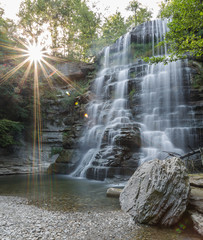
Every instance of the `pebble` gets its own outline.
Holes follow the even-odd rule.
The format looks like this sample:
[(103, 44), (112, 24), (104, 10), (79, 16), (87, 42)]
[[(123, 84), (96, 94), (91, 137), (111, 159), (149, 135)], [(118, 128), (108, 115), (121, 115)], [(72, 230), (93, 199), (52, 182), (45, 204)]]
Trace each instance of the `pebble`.
[[(3, 240), (58, 240), (113, 240), (121, 240), (144, 239), (143, 232), (143, 228), (133, 223), (129, 216), (121, 211), (102, 211), (94, 212), (96, 211), (78, 212), (57, 212), (44, 210), (33, 205), (29, 205), (27, 200), (25, 198), (6, 196), (0, 196), (0, 239)], [(165, 231), (161, 236), (157, 237), (156, 233), (146, 239), (153, 240), (153, 239), (158, 240), (169, 240), (173, 239), (171, 235), (167, 239), (165, 236)], [(148, 226), (147, 231), (151, 230)], [(184, 238), (176, 238), (179, 239), (186, 239)], [(192, 238), (187, 238), (192, 240)]]
[[(5, 240), (35, 240), (40, 239), (44, 240), (51, 239), (59, 240), (64, 239), (69, 240), (79, 240), (83, 239), (87, 240), (96, 239), (113, 239), (113, 235), (118, 237), (115, 239), (124, 239), (124, 235), (120, 232), (131, 231), (136, 226), (126, 227), (126, 223), (121, 226), (120, 220), (122, 216), (122, 221), (129, 222), (129, 217), (120, 211), (94, 212), (54, 212), (45, 210), (32, 205), (28, 205), (28, 201), (26, 199), (18, 197), (0, 196), (0, 215), (1, 219), (0, 224), (0, 239)], [(116, 228), (119, 224), (119, 229)]]

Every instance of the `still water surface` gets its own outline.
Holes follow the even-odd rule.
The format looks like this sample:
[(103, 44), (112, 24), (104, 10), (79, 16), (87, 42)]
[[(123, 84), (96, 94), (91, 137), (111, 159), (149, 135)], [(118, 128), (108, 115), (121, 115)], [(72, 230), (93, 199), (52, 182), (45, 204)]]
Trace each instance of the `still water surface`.
[(106, 198), (106, 190), (111, 186), (105, 182), (91, 181), (84, 179), (76, 179), (70, 178), (66, 175), (17, 175), (13, 176), (0, 176), (0, 195), (10, 195), (15, 196), (26, 197), (29, 201), (31, 203), (36, 205), (50, 210), (69, 211), (73, 211), (80, 210), (78, 211), (97, 210), (115, 210), (120, 209), (119, 200), (114, 198)]
[[(91, 181), (84, 179), (76, 179), (70, 178), (66, 175), (15, 175), (11, 176), (0, 176), (0, 195), (18, 196), (27, 198), (30, 204), (33, 204), (46, 209), (56, 211), (99, 211), (118, 210), (120, 209), (119, 200), (114, 198), (106, 198), (106, 192), (107, 188), (112, 187), (112, 184), (104, 183), (106, 182)], [(172, 228), (161, 228), (142, 225), (132, 233), (133, 237), (132, 240), (200, 240), (201, 238), (192, 228), (191, 222), (186, 218)]]

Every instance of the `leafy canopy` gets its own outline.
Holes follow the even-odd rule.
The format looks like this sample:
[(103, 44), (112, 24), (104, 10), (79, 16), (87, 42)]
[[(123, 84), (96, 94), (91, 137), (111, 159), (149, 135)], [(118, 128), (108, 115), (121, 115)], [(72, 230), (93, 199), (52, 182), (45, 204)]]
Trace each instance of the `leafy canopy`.
[[(74, 58), (78, 60), (86, 61), (88, 58), (88, 51), (96, 34), (97, 29), (100, 22), (100, 17), (95, 13), (87, 6), (86, 1), (78, 0), (57, 0), (59, 1), (51, 0), (24, 0), (21, 4), (20, 10), (18, 15), (20, 18), (20, 25), (25, 36), (35, 38), (39, 38), (40, 36), (46, 40), (51, 36), (51, 40), (52, 50), (54, 55), (61, 55), (64, 57)], [(47, 35), (45, 37), (44, 35), (46, 31)]]
[(136, 0), (131, 0), (133, 1), (130, 1), (128, 6), (127, 6), (126, 10), (130, 11), (134, 14), (130, 16), (129, 16), (126, 22), (129, 26), (132, 25), (136, 26), (143, 23), (147, 21), (150, 21), (152, 17), (152, 11), (150, 10), (146, 7), (142, 6), (143, 5)]
[(165, 36), (165, 43), (168, 44), (169, 48), (170, 57), (166, 57), (166, 56), (150, 59), (152, 63), (153, 62), (165, 61), (166, 62), (176, 60), (180, 58), (184, 58), (186, 53), (195, 58), (200, 59), (203, 53), (203, 4), (201, 0), (169, 0), (166, 4), (162, 3), (161, 8), (161, 14), (160, 14), (162, 18), (171, 18), (171, 21), (168, 23), (169, 31)]
[(125, 23), (124, 16), (123, 18), (120, 12), (116, 11), (116, 13), (112, 15), (111, 15), (107, 18), (106, 18), (104, 23), (101, 29), (102, 31), (102, 39), (104, 39), (105, 46), (111, 44), (117, 40), (118, 38), (127, 32), (127, 26)]

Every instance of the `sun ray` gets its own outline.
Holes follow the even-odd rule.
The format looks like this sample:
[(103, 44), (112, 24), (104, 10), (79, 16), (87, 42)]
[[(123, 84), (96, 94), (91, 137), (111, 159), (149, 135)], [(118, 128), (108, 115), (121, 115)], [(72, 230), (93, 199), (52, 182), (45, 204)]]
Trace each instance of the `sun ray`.
[[(37, 159), (36, 158), (36, 153), (38, 153), (38, 160), (39, 172), (41, 169), (41, 154), (42, 146), (41, 131), (42, 127), (41, 126), (41, 118), (40, 99), (39, 87), (38, 68), (37, 63), (35, 60), (34, 65), (34, 116), (34, 132), (33, 151), (33, 160)], [(34, 167), (35, 161), (33, 161), (33, 169), (34, 171)]]
[(58, 57), (54, 56), (44, 55), (44, 58), (46, 58), (59, 62), (66, 62), (65, 58), (64, 60)]
[(20, 63), (15, 67), (3, 76), (1, 80), (0, 81), (0, 85), (6, 81), (13, 75), (23, 66), (29, 61), (29, 59), (25, 59), (24, 61)]
[(73, 82), (71, 80), (58, 70), (52, 65), (45, 60), (43, 58), (42, 60), (53, 72), (54, 70), (56, 74), (65, 82), (74, 89), (78, 92), (81, 93), (80, 88), (77, 84), (74, 84), (73, 86)]
[(16, 51), (27, 53), (27, 50), (17, 47), (12, 47), (4, 44), (0, 44), (1, 47), (5, 48)]
[(19, 87), (22, 88), (24, 84), (27, 79), (28, 75), (29, 75), (32, 64), (32, 62), (30, 62), (21, 80), (19, 84)]
[[(51, 56), (47, 55), (48, 51), (44, 50), (42, 44), (35, 42), (26, 44), (21, 40), (17, 40), (25, 49), (16, 46), (14, 47), (4, 44), (0, 44), (0, 46), (14, 51), (15, 54), (10, 54), (5, 58), (8, 60), (16, 60), (21, 58), (25, 58), (25, 59), (3, 76), (0, 75), (0, 85), (4, 83), (16, 73), (20, 69), (27, 63), (30, 63), (26, 67), (25, 71), (21, 80), (19, 81), (18, 86), (21, 90), (31, 71), (32, 65), (34, 70), (33, 89), (33, 132), (33, 155), (32, 170), (34, 174), (37, 162), (40, 171), (41, 162), (42, 142), (42, 125), (41, 108), (40, 97), (39, 80), (40, 82), (39, 72), (40, 68), (43, 75), (46, 79), (50, 87), (53, 88), (53, 83), (51, 77), (55, 74), (57, 75), (66, 83), (73, 89), (81, 94), (81, 87), (75, 83), (71, 81), (71, 79), (66, 76), (55, 67), (47, 61), (46, 62), (45, 58), (58, 62), (65, 62), (67, 61), (55, 56)], [(49, 73), (51, 69), (52, 73), (50, 75)]]
[(40, 60), (39, 63), (39, 64), (46, 79), (51, 89), (52, 87), (53, 89), (53, 85), (52, 81), (47, 73), (47, 72), (41, 62)]
[(20, 54), (22, 55), (14, 55), (6, 56), (6, 60), (13, 60), (21, 58), (25, 58), (27, 56), (24, 54)]

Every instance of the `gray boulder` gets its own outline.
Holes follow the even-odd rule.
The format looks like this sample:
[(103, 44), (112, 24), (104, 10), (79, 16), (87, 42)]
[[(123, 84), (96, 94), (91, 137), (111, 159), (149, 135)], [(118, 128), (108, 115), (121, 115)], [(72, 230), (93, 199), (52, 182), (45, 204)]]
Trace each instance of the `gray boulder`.
[(203, 188), (199, 188), (191, 187), (191, 189), (189, 199), (189, 205), (190, 209), (195, 210), (203, 214)]
[(120, 202), (122, 210), (130, 214), (136, 222), (154, 225), (158, 223), (165, 226), (170, 226), (178, 222), (183, 213), (185, 212), (188, 201), (188, 197), (190, 188), (189, 183), (189, 178), (184, 163), (179, 159), (174, 157), (167, 160), (160, 160), (156, 159), (145, 163), (138, 168), (130, 179), (120, 195)]
[(193, 212), (190, 212), (192, 220), (194, 225), (194, 229), (201, 235), (203, 236), (203, 215), (201, 213), (192, 211)]

